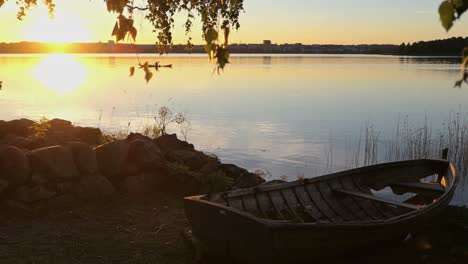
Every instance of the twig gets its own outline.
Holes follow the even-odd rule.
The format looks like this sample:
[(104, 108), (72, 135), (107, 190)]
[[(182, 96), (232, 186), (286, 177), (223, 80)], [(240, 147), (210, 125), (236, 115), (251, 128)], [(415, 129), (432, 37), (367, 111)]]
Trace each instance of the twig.
[(129, 4), (128, 3), (127, 8), (128, 8), (132, 10), (136, 10), (134, 9), (141, 11), (145, 11), (149, 10), (149, 7), (148, 6), (144, 7), (133, 6)]

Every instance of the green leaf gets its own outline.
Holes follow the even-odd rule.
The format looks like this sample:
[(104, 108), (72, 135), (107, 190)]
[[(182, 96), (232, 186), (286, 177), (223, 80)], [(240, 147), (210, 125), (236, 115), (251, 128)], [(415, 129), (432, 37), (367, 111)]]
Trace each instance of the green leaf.
[(208, 44), (209, 44), (218, 39), (218, 33), (215, 29), (211, 28), (209, 29), (208, 30), (205, 35), (205, 39)]
[(135, 69), (136, 68), (132, 66), (131, 68), (130, 66), (130, 77), (134, 75)]
[(455, 16), (455, 10), (451, 2), (447, 1), (445, 1), (440, 5), (439, 9), (439, 13), (441, 22), (443, 27), (448, 31), (453, 25), (454, 20), (456, 19)]

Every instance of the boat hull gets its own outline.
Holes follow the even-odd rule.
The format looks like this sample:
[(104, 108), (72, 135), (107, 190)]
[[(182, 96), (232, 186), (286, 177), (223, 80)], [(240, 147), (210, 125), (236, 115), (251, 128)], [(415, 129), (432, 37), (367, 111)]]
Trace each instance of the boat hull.
[[(261, 219), (250, 214), (198, 197), (189, 197), (185, 199), (185, 209), (187, 217), (192, 226), (193, 233), (205, 251), (208, 259), (218, 262), (231, 263), (306, 263), (314, 260), (358, 252), (365, 246), (392, 241), (402, 240), (411, 232), (432, 220), (446, 208), (453, 196), (455, 188), (450, 188), (439, 198), (437, 202), (426, 208), (420, 209), (415, 213), (409, 213), (386, 221), (343, 223), (292, 223), (284, 221), (273, 221), (266, 219)], [(454, 177), (453, 167), (451, 173)]]

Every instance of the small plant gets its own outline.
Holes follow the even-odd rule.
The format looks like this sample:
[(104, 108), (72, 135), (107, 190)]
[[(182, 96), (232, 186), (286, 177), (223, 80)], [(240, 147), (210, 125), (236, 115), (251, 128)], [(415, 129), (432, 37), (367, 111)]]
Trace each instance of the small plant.
[(181, 133), (185, 141), (187, 141), (188, 132), (191, 130), (191, 124), (185, 114), (181, 113), (174, 114), (173, 110), (167, 106), (161, 106), (158, 111), (158, 115), (154, 117), (155, 124), (152, 128), (153, 136), (156, 137), (162, 135), (167, 135), (167, 127), (174, 123), (178, 125)]
[(150, 125), (143, 128), (142, 133), (143, 135), (154, 139), (160, 136), (161, 135), (161, 131), (160, 128), (154, 125), (152, 126), (151, 127)]
[(176, 119), (175, 120), (178, 125), (179, 125), (180, 131), (185, 141), (187, 142), (188, 134), (192, 127), (190, 122), (185, 115), (184, 115), (180, 113), (176, 115)]
[(51, 127), (50, 120), (45, 117), (41, 117), (38, 122), (35, 123), (30, 127), (35, 137), (42, 138), (44, 138), (47, 134), (48, 132)]

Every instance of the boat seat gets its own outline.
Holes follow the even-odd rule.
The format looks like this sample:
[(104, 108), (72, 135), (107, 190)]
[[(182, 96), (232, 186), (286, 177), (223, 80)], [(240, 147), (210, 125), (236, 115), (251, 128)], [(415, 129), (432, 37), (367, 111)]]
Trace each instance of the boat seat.
[(378, 202), (384, 203), (395, 206), (400, 207), (401, 207), (413, 210), (417, 210), (421, 208), (421, 206), (417, 206), (412, 204), (398, 202), (385, 199), (371, 195), (359, 192), (351, 191), (350, 190), (334, 189), (333, 191), (341, 195), (345, 195), (357, 197)]
[(396, 183), (393, 183), (389, 185), (393, 188), (394, 188), (408, 192), (423, 193), (429, 194), (436, 195), (444, 193), (445, 189), (444, 187), (436, 183), (411, 182), (400, 182)]

